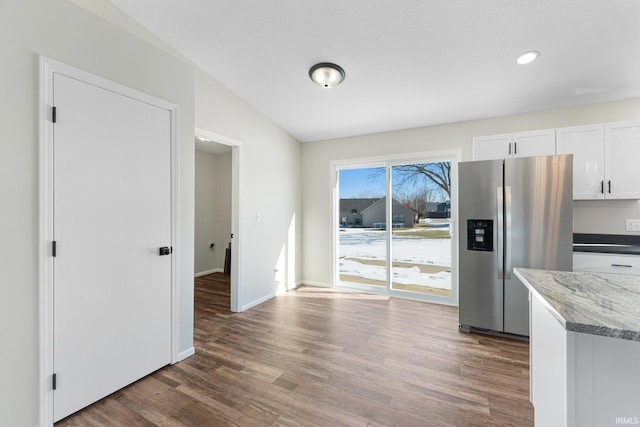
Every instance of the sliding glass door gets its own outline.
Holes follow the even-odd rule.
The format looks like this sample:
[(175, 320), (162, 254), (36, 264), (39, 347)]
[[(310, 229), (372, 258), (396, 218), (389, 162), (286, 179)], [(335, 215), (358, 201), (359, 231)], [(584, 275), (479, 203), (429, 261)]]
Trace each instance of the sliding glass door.
[(392, 265), (391, 288), (396, 290), (451, 297), (451, 227), (450, 214), (451, 208), (450, 187), (450, 176), (451, 162), (434, 162), (432, 163), (407, 163), (392, 165), (391, 170), (392, 217), (391, 242)]
[(456, 296), (452, 271), (452, 263), (455, 247), (452, 243), (452, 169), (454, 158), (422, 158), (418, 161), (388, 161), (372, 163), (336, 165), (336, 198), (335, 202), (336, 228), (336, 282), (338, 286), (355, 288), (380, 293), (402, 295), (412, 298), (454, 303)]
[(370, 166), (372, 167), (352, 168), (339, 170), (339, 195), (338, 217), (339, 221), (338, 236), (338, 256), (339, 278), (340, 282), (369, 285), (385, 288), (387, 284), (387, 261), (384, 200), (386, 192), (386, 166)]

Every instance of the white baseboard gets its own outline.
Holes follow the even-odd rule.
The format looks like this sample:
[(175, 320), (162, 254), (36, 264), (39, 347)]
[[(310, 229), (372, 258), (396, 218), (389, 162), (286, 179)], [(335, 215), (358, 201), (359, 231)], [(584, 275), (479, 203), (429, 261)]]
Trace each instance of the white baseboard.
[(283, 295), (298, 288), (302, 285), (302, 282), (300, 281), (296, 281), (292, 287), (288, 287), (284, 289), (282, 289), (278, 288), (275, 293), (276, 297), (277, 296)]
[(181, 352), (179, 352), (177, 360), (179, 362), (195, 354), (195, 347), (191, 347)]
[(332, 288), (333, 286), (330, 284), (322, 282), (319, 282), (307, 280), (302, 280), (298, 286), (301, 285), (306, 285), (318, 287), (328, 288)]
[(276, 296), (275, 292), (273, 292), (263, 297), (253, 301), (247, 304), (241, 305), (240, 309), (241, 312), (247, 310), (260, 304)]
[(224, 270), (220, 268), (216, 268), (214, 269), (208, 270), (196, 273), (195, 274), (194, 276), (195, 278), (210, 274), (218, 272), (223, 272)]
[[(240, 312), (247, 310), (260, 304), (270, 299), (275, 297), (278, 293), (274, 292), (263, 297), (246, 304), (242, 305), (240, 308)], [(283, 294), (296, 288), (302, 285), (307, 285), (326, 288), (331, 288), (332, 286), (328, 284), (324, 283), (305, 280), (301, 280), (296, 282), (295, 287), (287, 290), (283, 292)]]

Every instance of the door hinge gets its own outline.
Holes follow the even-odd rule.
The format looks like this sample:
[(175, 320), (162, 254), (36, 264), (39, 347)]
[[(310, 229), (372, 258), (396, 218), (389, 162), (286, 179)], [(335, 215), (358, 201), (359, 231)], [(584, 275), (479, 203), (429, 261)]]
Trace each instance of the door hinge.
[(52, 389), (55, 390), (57, 389), (57, 375), (55, 372), (52, 376)]
[(52, 108), (52, 122), (55, 123), (56, 123), (57, 119), (57, 109), (54, 105)]
[(57, 253), (57, 243), (54, 239), (54, 241), (52, 241), (52, 256), (55, 257), (56, 257)]

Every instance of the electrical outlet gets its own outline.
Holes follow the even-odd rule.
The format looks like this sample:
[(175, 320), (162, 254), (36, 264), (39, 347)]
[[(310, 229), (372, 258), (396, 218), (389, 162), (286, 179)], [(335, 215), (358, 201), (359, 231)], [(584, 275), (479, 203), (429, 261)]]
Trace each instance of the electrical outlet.
[(627, 219), (626, 222), (626, 231), (639, 232), (640, 232), (640, 219)]

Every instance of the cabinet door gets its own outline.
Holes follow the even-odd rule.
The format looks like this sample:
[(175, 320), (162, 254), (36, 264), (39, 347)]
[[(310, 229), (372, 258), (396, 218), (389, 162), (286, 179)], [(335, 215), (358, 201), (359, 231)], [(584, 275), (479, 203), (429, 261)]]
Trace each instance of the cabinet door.
[(569, 335), (557, 319), (550, 312), (538, 296), (530, 295), (531, 300), (530, 373), (530, 399), (535, 409), (535, 426), (567, 426), (568, 414), (573, 412), (573, 408), (567, 394), (568, 387), (570, 386), (568, 378), (568, 363), (572, 358), (569, 342)]
[(640, 121), (606, 124), (604, 128), (605, 136), (605, 186), (606, 198), (619, 199), (640, 199), (640, 177), (638, 160), (640, 156)]
[(494, 135), (478, 137), (473, 138), (473, 160), (489, 160), (502, 159), (511, 157), (511, 152), (512, 134), (502, 134), (500, 135)]
[(556, 138), (557, 154), (573, 154), (573, 200), (604, 199), (604, 129), (603, 125), (584, 126), (556, 129)]
[(600, 273), (614, 273), (640, 276), (640, 256), (636, 255), (614, 254), (603, 253), (573, 252), (573, 271), (591, 272)]
[(555, 141), (555, 129), (550, 129), (544, 130), (517, 133), (513, 135), (513, 157), (527, 157), (553, 155), (556, 154)]

